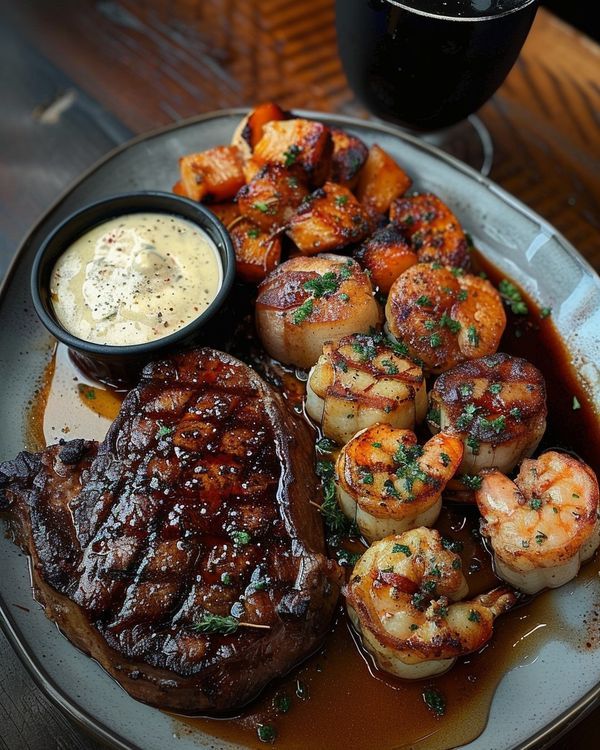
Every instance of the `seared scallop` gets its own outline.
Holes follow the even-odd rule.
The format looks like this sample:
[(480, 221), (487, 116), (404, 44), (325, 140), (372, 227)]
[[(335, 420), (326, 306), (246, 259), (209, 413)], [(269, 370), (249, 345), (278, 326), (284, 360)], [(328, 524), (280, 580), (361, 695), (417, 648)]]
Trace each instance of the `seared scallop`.
[(427, 407), (426, 387), (422, 369), (411, 360), (401, 355), (380, 335), (362, 335), (357, 334), (343, 337), (338, 343), (330, 342), (325, 344), (322, 355), (309, 374), (307, 385), (306, 409), (309, 416), (319, 424), (324, 435), (340, 444), (346, 443), (360, 430), (379, 422), (387, 423), (395, 427), (411, 429), (425, 418)]
[(415, 679), (428, 677), (448, 671), (458, 657), (478, 650), (492, 637), (494, 618), (512, 607), (516, 600), (515, 595), (504, 586), (470, 600), (461, 601), (468, 593), (468, 587), (461, 569), (461, 557), (444, 548), (439, 532), (426, 528), (419, 528), (385, 538), (373, 544), (360, 558), (344, 591), (349, 617), (361, 636), (364, 647), (370, 652), (380, 669), (402, 678)]
[(421, 360), (425, 369), (433, 373), (443, 372), (461, 362), (494, 353), (497, 349), (506, 324), (506, 317), (500, 295), (488, 281), (480, 277), (464, 273), (461, 269), (445, 268), (438, 264), (419, 263), (410, 267), (399, 276), (391, 287), (386, 307), (386, 321), (390, 334), (407, 346), (410, 355)]
[(380, 325), (382, 316), (380, 308), (373, 295), (373, 289), (369, 278), (354, 260), (334, 255), (325, 254), (314, 257), (295, 257), (278, 266), (260, 285), (255, 309), (258, 334), (266, 351), (280, 362), (307, 369), (314, 365), (321, 354), (325, 342), (339, 340), (350, 333), (367, 331)]
[(537, 447), (545, 431), (547, 410), (544, 378), (538, 369), (524, 359), (501, 353), (461, 363), (438, 377), (430, 394), (429, 424), (433, 432), (440, 430), (460, 436), (466, 446), (460, 472), (471, 475), (478, 473), (481, 469), (494, 467), (507, 474), (524, 458), (531, 456)]
[(336, 462), (335, 477), (336, 492), (338, 503), (346, 516), (355, 521), (362, 535), (370, 542), (385, 536), (421, 526), (433, 526), (441, 510), (443, 488), (457, 470), (462, 458), (463, 446), (459, 438), (441, 433), (420, 446), (413, 431), (393, 428), (388, 424), (377, 424), (359, 432), (342, 449)]
[(525, 459), (514, 482), (496, 469), (483, 471), (481, 485), (476, 494), (477, 503), (483, 518), (481, 532), (489, 538), (493, 551), (496, 572), (500, 577), (525, 593), (532, 594), (548, 587), (559, 587), (576, 576), (582, 563), (592, 556), (600, 544), (599, 491), (597, 478), (589, 466), (567, 454), (549, 450), (536, 459)]

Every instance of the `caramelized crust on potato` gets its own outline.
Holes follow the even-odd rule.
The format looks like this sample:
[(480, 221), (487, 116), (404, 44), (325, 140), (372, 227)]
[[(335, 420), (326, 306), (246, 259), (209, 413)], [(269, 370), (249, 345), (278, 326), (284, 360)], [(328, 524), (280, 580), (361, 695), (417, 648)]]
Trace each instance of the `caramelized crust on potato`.
[(317, 187), (322, 185), (330, 171), (333, 143), (329, 129), (320, 122), (297, 118), (284, 121), (267, 122), (263, 127), (263, 134), (253, 150), (253, 161), (260, 166), (269, 163), (280, 164), (305, 178), (310, 186)]
[(369, 230), (368, 218), (364, 209), (348, 189), (333, 182), (327, 182), (322, 188), (315, 191), (303, 202), (289, 223), (287, 234), (303, 254), (310, 255), (341, 248), (364, 239)]
[(365, 144), (358, 138), (338, 128), (331, 128), (331, 135), (333, 142), (333, 149), (331, 171), (328, 179), (350, 188), (354, 187), (358, 180), (359, 173), (368, 156), (368, 150)]
[(236, 146), (219, 146), (203, 152), (187, 155), (179, 159), (182, 186), (186, 196), (194, 200), (209, 202), (227, 201), (233, 198), (245, 182), (242, 158)]
[(241, 137), (250, 147), (252, 151), (263, 135), (263, 130), (266, 123), (274, 121), (280, 121), (290, 117), (278, 105), (272, 102), (267, 102), (258, 105), (250, 112), (242, 128)]
[(308, 192), (301, 180), (280, 164), (267, 164), (260, 170), (248, 184), (241, 188), (237, 196), (237, 201), (240, 213), (265, 230), (270, 230), (276, 227), (280, 227), (287, 223)]
[(458, 219), (446, 204), (434, 194), (426, 193), (403, 198), (394, 201), (390, 210), (390, 221), (399, 227), (411, 241), (413, 248), (418, 254), (420, 262), (437, 262), (450, 266), (468, 268), (470, 262), (467, 239)]
[(236, 272), (239, 279), (249, 282), (261, 282), (269, 272), (273, 270), (280, 260), (281, 254), (281, 242), (280, 238), (263, 231), (247, 219), (243, 218), (228, 228), (235, 252), (236, 260)]
[(298, 256), (288, 260), (276, 268), (259, 287), (256, 305), (256, 325), (261, 342), (268, 353), (281, 362), (307, 369), (314, 365), (322, 352), (323, 344), (327, 341), (334, 342), (351, 333), (364, 332), (380, 326), (382, 317), (380, 308), (373, 296), (373, 291), (369, 278), (354, 260), (340, 256), (325, 254), (315, 257)]
[(207, 207), (224, 225), (228, 229), (231, 224), (239, 217), (240, 213), (237, 203), (233, 202), (228, 202), (224, 203), (210, 204)]
[(379, 214), (387, 213), (393, 201), (406, 192), (412, 184), (412, 180), (396, 162), (382, 148), (375, 144), (370, 148), (367, 160), (360, 173), (356, 193), (360, 202), (367, 207), (369, 211)]
[(418, 257), (401, 231), (393, 223), (379, 229), (358, 248), (353, 254), (363, 267), (371, 273), (371, 282), (384, 293), (388, 293), (394, 281), (408, 268), (418, 262)]

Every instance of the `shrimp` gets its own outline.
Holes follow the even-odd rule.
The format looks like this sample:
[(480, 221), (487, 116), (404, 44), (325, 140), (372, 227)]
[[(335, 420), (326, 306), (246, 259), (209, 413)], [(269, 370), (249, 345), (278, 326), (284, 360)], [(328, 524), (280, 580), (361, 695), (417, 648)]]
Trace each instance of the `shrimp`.
[(409, 430), (396, 429), (387, 424), (378, 424), (361, 431), (343, 447), (337, 459), (335, 480), (337, 500), (345, 515), (354, 520), (361, 532), (370, 542), (385, 536), (421, 526), (432, 526), (440, 514), (444, 487), (460, 465), (463, 453), (462, 439), (441, 433), (430, 439), (424, 446), (420, 446), (414, 433)]
[(310, 417), (319, 423), (325, 436), (341, 444), (347, 443), (359, 430), (379, 422), (384, 422), (400, 428), (412, 428), (425, 417), (427, 409), (427, 396), (424, 376), (421, 367), (397, 352), (381, 334), (367, 335), (354, 334), (343, 338), (336, 344), (330, 341), (324, 345), (322, 355), (309, 374), (307, 385), (306, 410)]
[(476, 500), (483, 517), (481, 532), (490, 539), (496, 571), (499, 576), (525, 593), (533, 594), (547, 587), (553, 588), (561, 586), (576, 576), (582, 563), (593, 555), (600, 543), (599, 488), (595, 474), (586, 464), (565, 453), (549, 450), (535, 460), (525, 459), (514, 482), (495, 469), (483, 470), (481, 486), (476, 493)]
[(442, 540), (437, 530), (418, 528), (401, 534), (387, 537), (373, 544), (360, 558), (344, 591), (349, 617), (362, 638), (363, 643), (381, 669), (399, 677), (413, 679), (428, 677), (447, 671), (458, 657), (480, 649), (492, 636), (494, 619), (514, 605), (516, 595), (506, 587), (500, 587), (471, 600), (461, 601), (468, 593), (468, 586), (461, 569), (461, 557), (443, 547)]
[(386, 307), (386, 320), (389, 333), (407, 346), (409, 355), (423, 361), (424, 370), (434, 373), (440, 373), (463, 361), (491, 354), (496, 351), (506, 324), (506, 317), (500, 295), (490, 283), (482, 278), (467, 274), (460, 269), (451, 269), (438, 264), (419, 263), (410, 267), (399, 276), (391, 287)]
[(505, 473), (510, 472), (523, 458), (531, 456), (537, 447), (545, 431), (547, 410), (544, 378), (539, 370), (524, 359), (500, 353), (465, 362), (440, 375), (435, 382), (430, 395), (429, 425), (432, 432), (442, 431), (461, 436), (466, 448), (460, 469), (461, 473), (472, 475), (485, 468), (496, 468)]

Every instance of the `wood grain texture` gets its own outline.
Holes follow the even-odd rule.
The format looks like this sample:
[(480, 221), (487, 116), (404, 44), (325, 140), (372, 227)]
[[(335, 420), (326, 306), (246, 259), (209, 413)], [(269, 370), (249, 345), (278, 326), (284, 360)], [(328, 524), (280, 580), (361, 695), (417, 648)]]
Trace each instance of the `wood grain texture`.
[[(0, 91), (4, 111), (0, 123), (0, 274), (24, 232), (74, 177), (114, 145), (127, 137), (185, 117), (224, 107), (250, 105), (259, 100), (275, 99), (285, 106), (368, 116), (349, 90), (336, 53), (333, 0), (56, 0), (52, 4), (42, 0), (0, 0)], [(492, 178), (552, 222), (600, 270), (600, 128), (600, 47), (544, 10), (540, 11), (518, 63), (501, 89), (480, 113), (496, 144)], [(38, 691), (4, 638), (0, 634), (0, 750), (96, 750), (100, 746), (69, 723)], [(556, 744), (558, 750), (597, 747), (600, 708)]]

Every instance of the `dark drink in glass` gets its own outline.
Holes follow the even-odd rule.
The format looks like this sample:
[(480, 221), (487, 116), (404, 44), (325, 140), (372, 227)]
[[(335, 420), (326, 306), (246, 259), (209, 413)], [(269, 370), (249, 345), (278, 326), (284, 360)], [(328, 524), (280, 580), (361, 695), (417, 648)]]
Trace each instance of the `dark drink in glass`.
[(516, 60), (534, 19), (538, 4), (536, 0), (336, 0), (336, 20), (339, 51), (351, 87), (372, 113), (412, 130), (430, 132), (455, 124), (474, 112), (488, 100), (504, 80)]

